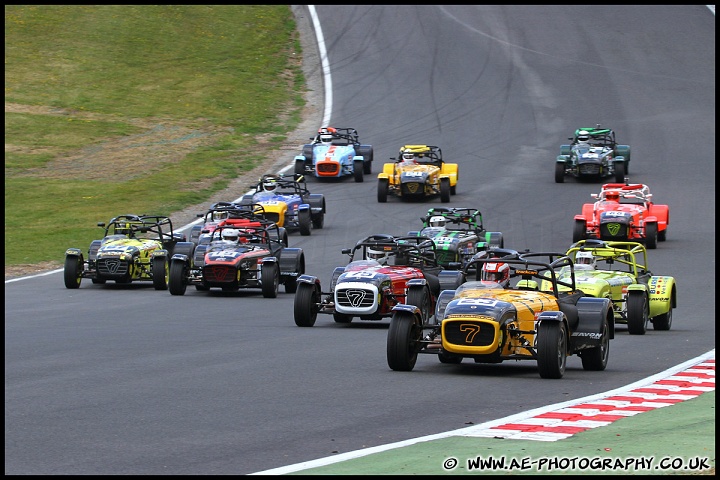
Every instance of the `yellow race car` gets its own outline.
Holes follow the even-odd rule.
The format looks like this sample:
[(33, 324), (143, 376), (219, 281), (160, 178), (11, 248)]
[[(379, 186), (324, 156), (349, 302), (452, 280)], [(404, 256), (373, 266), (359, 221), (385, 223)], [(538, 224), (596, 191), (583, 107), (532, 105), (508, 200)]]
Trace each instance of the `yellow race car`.
[(385, 203), (389, 193), (401, 198), (418, 200), (430, 196), (440, 196), (441, 202), (449, 203), (451, 195), (455, 195), (458, 178), (458, 163), (445, 163), (442, 158), (442, 152), (439, 146), (423, 145), (405, 145), (400, 148), (398, 159), (392, 158), (393, 163), (385, 163), (382, 172), (378, 174), (378, 202)]

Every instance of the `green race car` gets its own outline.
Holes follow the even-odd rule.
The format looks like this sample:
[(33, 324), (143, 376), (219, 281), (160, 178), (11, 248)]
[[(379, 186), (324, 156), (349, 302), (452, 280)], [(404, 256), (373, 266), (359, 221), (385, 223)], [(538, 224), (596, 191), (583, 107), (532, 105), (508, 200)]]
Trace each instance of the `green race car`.
[(578, 288), (588, 295), (598, 298), (608, 298), (612, 300), (616, 324), (627, 324), (629, 334), (644, 335), (649, 321), (655, 330), (670, 330), (672, 322), (672, 311), (677, 305), (677, 290), (674, 277), (653, 275), (649, 268), (646, 249), (641, 243), (633, 242), (590, 240), (577, 241), (566, 253), (572, 258), (575, 264), (575, 275)]

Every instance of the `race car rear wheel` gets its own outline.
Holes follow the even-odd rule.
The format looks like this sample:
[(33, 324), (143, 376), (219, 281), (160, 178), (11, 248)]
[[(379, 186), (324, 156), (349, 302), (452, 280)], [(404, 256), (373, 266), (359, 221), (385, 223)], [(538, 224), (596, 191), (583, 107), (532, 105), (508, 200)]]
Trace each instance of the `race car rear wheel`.
[(604, 371), (608, 362), (610, 341), (609, 326), (606, 318), (603, 322), (601, 332), (601, 343), (596, 347), (590, 349), (582, 350), (580, 353), (583, 369), (590, 371)]
[(440, 178), (440, 195), (442, 203), (446, 203), (450, 202), (451, 191), (450, 182), (450, 178)]
[(417, 307), (420, 309), (423, 323), (427, 323), (430, 318), (432, 305), (431, 304), (430, 292), (426, 286), (412, 286), (407, 290), (406, 304), (412, 305)]
[(648, 299), (645, 293), (637, 292), (630, 292), (627, 297), (627, 322), (629, 335), (643, 335), (646, 333), (649, 311)]
[(556, 163), (555, 172), (555, 183), (564, 183), (565, 177), (565, 165), (562, 163)]
[(586, 220), (575, 220), (573, 228), (573, 243), (586, 239)]
[(386, 178), (379, 178), (378, 181), (378, 185), (377, 198), (379, 203), (386, 203), (387, 201), (389, 186), (389, 180)]
[(353, 316), (348, 314), (338, 313), (340, 312), (334, 312), (333, 314), (333, 318), (336, 323), (345, 324), (351, 323), (353, 319)]
[(295, 163), (294, 169), (294, 173), (299, 174), (304, 174), (305, 172), (305, 161), (297, 160)]
[(152, 259), (152, 281), (155, 290), (167, 290), (168, 288), (169, 274), (168, 261), (167, 257), (156, 257)]
[(308, 210), (302, 210), (298, 212), (298, 223), (300, 234), (304, 236), (307, 236), (311, 234), (311, 229), (312, 223), (311, 212)]
[(562, 377), (566, 368), (567, 356), (567, 338), (565, 324), (561, 322), (552, 322), (546, 321), (539, 324), (536, 338), (537, 342), (537, 360), (539, 372), (541, 378), (547, 378), (558, 379)]
[(415, 317), (412, 313), (404, 311), (398, 311), (393, 314), (388, 331), (387, 342), (387, 359), (388, 365), (392, 370), (399, 371), (412, 371), (417, 361), (418, 352), (421, 346), (422, 328), (417, 323)]
[(645, 245), (647, 249), (656, 249), (658, 240), (658, 224), (654, 222), (649, 222), (651, 223), (646, 223), (645, 228)]
[(667, 331), (671, 329), (672, 321), (672, 308), (670, 308), (667, 313), (659, 315), (651, 319), (653, 326), (654, 330), (663, 331)]
[(186, 264), (182, 261), (175, 260), (170, 263), (168, 283), (169, 292), (173, 295), (184, 295), (186, 291), (187, 286), (185, 277), (186, 273)]
[(312, 217), (312, 222), (313, 228), (318, 229), (322, 229), (324, 226), (324, 213), (319, 213), (313, 216)]
[(300, 283), (297, 286), (294, 302), (294, 319), (297, 326), (302, 327), (312, 327), (316, 322), (318, 311), (318, 305), (320, 301), (320, 294), (318, 290), (314, 285), (307, 283)]
[(618, 183), (623, 183), (625, 178), (626, 172), (626, 166), (625, 162), (617, 162), (614, 164), (615, 170), (615, 181)]
[(267, 262), (262, 264), (261, 269), (261, 286), (263, 297), (268, 298), (276, 298), (278, 294), (280, 280), (280, 276), (278, 264), (275, 262)]
[(438, 353), (438, 358), (441, 363), (446, 364), (459, 364), (463, 361), (463, 357), (457, 355), (445, 353)]
[(67, 289), (76, 289), (80, 286), (82, 278), (82, 264), (83, 262), (81, 258), (77, 256), (66, 256), (64, 266), (64, 282)]

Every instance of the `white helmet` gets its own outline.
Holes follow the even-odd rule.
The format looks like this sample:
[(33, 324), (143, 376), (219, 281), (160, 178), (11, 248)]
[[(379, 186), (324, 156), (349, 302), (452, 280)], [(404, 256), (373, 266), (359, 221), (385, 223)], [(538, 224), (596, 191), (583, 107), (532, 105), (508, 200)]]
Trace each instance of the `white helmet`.
[(370, 260), (374, 260), (383, 265), (387, 264), (389, 253), (381, 249), (378, 249), (370, 247), (366, 251), (366, 259)]
[(222, 234), (222, 239), (228, 241), (237, 242), (239, 238), (239, 232), (238, 230), (233, 228), (228, 228), (230, 229), (223, 229)]
[(402, 157), (404, 161), (411, 161), (415, 159), (415, 155), (413, 154), (411, 150), (406, 150), (405, 152), (404, 150)]
[(430, 218), (429, 222), (429, 226), (432, 227), (444, 227), (446, 223), (446, 218), (442, 216), (434, 216)]
[(575, 261), (576, 265), (589, 265), (592, 269), (596, 269), (596, 265), (595, 258), (591, 252), (579, 251), (576, 255)]
[(277, 180), (274, 178), (267, 178), (263, 180), (263, 190), (266, 192), (273, 192), (278, 186)]
[(335, 130), (336, 129), (329, 127), (325, 127), (327, 128), (323, 128), (319, 129), (320, 141), (323, 143), (331, 143), (333, 139), (334, 135), (333, 134)]
[(577, 140), (581, 143), (586, 143), (590, 140), (589, 132), (584, 130), (582, 130), (578, 132)]

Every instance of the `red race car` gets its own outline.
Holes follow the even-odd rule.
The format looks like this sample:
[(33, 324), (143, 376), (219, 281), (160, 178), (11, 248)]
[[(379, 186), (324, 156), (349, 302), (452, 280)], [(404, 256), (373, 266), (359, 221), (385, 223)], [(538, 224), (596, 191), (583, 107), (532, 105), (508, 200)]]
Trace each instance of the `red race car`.
[(656, 249), (658, 240), (665, 241), (669, 219), (669, 206), (652, 203), (652, 195), (646, 184), (609, 183), (603, 185), (600, 193), (591, 195), (597, 202), (582, 205), (582, 214), (574, 216), (573, 242), (588, 239), (596, 239), (618, 241), (632, 241), (644, 243), (647, 249)]

